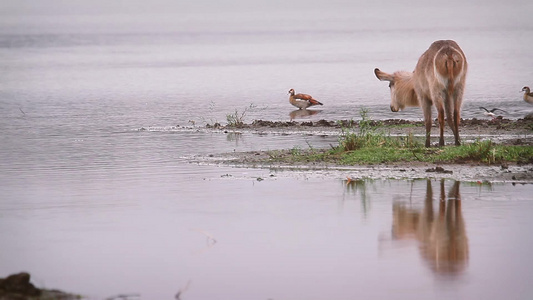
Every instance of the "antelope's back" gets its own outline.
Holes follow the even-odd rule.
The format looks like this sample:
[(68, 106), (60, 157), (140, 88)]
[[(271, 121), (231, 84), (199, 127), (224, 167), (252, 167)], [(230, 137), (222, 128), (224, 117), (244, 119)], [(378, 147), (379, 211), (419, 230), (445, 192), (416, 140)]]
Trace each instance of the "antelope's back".
[(417, 77), (417, 82), (420, 84), (425, 81), (427, 85), (437, 84), (438, 81), (442, 87), (446, 86), (450, 80), (455, 85), (459, 84), (464, 85), (467, 69), (467, 63), (466, 58), (462, 50), (456, 42), (452, 40), (440, 40), (433, 43), (420, 58), (413, 74)]

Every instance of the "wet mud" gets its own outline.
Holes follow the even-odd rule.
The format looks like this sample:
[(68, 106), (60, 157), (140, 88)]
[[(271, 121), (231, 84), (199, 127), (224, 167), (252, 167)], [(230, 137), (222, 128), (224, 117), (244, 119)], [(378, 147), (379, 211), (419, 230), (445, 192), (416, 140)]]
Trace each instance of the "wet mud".
[[(533, 114), (523, 119), (512, 120), (500, 117), (492, 119), (462, 119), (460, 125), (460, 132), (462, 137), (467, 138), (473, 138), (489, 136), (501, 136), (501, 138), (493, 142), (505, 144), (522, 145), (533, 145)], [(248, 124), (244, 123), (237, 126), (222, 125), (218, 123), (205, 125), (207, 129), (230, 131), (236, 130), (258, 132), (298, 131), (306, 133), (311, 133), (322, 134), (326, 133), (335, 134), (340, 134), (342, 129), (356, 129), (360, 127), (359, 121), (353, 120), (342, 120), (334, 121), (321, 119), (317, 121), (279, 121), (255, 120)], [(417, 121), (401, 119), (388, 119), (386, 120), (372, 120), (366, 121), (367, 125), (378, 129), (382, 129), (392, 135), (397, 135), (410, 133), (416, 135), (425, 135), (425, 130), (423, 121)], [(432, 129), (432, 136), (438, 133), (438, 125), (435, 119)], [(448, 129), (446, 125), (445, 133)]]

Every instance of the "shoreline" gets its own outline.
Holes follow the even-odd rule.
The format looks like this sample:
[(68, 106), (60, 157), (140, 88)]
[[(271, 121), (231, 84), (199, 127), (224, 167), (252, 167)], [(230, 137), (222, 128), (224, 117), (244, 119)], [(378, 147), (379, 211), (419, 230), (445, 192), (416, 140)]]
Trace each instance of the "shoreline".
[[(442, 162), (436, 163), (415, 161), (417, 160), (370, 164), (357, 164), (349, 165), (331, 161), (290, 161), (291, 149), (280, 149), (278, 150), (224, 153), (210, 155), (206, 157), (197, 156), (191, 161), (200, 164), (206, 164), (267, 169), (278, 171), (286, 170), (312, 172), (320, 171), (327, 172), (336, 177), (354, 179), (401, 179), (436, 178), (448, 178), (464, 181), (529, 183), (533, 183), (533, 159), (527, 157), (523, 163), (509, 162), (490, 164), (466, 161), (459, 163)], [(494, 144), (505, 145), (517, 145), (527, 147), (533, 147), (533, 118), (513, 120), (499, 118), (491, 120), (484, 120), (472, 119), (462, 120), (460, 131), (462, 140), (467, 143), (483, 139), (491, 140)], [(299, 134), (340, 135), (342, 130), (347, 128), (358, 130), (358, 121), (329, 121), (325, 120), (296, 122), (279, 122), (256, 120), (249, 124), (244, 124), (238, 127), (206, 125), (208, 129), (221, 131), (225, 133), (240, 132), (249, 132), (253, 134)], [(425, 131), (422, 121), (411, 121), (398, 119), (371, 121), (376, 128), (384, 131), (391, 136), (403, 136), (410, 134), (417, 136), (425, 136)], [(432, 138), (438, 137), (438, 127), (434, 124), (432, 128)], [(445, 136), (447, 145), (444, 147), (455, 147), (450, 145), (451, 131)], [(310, 150), (299, 150), (301, 156), (305, 157)], [(312, 149), (313, 152), (326, 151), (326, 149)], [(450, 130), (446, 126), (445, 133)], [(439, 148), (432, 146), (435, 150)]]
[[(205, 125), (205, 129), (219, 131), (236, 132), (240, 131), (266, 133), (289, 133), (300, 132), (305, 134), (330, 135), (340, 134), (343, 129), (355, 129), (359, 128), (359, 121), (355, 120), (344, 120), (330, 121), (322, 119), (317, 121), (272, 121), (257, 119), (248, 124), (242, 123), (237, 126), (223, 125), (219, 123)], [(461, 137), (490, 136), (495, 136), (502, 135), (511, 138), (515, 136), (523, 136), (529, 139), (523, 143), (533, 145), (533, 115), (528, 117), (514, 120), (510, 119), (498, 118), (487, 120), (472, 118), (474, 119), (462, 119), (460, 125), (459, 130)], [(385, 130), (392, 135), (404, 135), (408, 133), (425, 136), (425, 129), (423, 121), (416, 121), (401, 119), (385, 119), (383, 120), (371, 120), (367, 121), (370, 126)], [(431, 137), (437, 136), (439, 128), (435, 120), (432, 126)], [(447, 124), (445, 127), (445, 136), (451, 136), (451, 131)], [(176, 126), (176, 128), (188, 128), (186, 127)]]
[(410, 180), (427, 178), (442, 179), (452, 179), (460, 181), (477, 182), (488, 182), (492, 183), (505, 182), (516, 184), (533, 184), (533, 164), (504, 164), (486, 165), (478, 163), (474, 164), (407, 162), (401, 162), (374, 164), (346, 165), (320, 162), (302, 163), (288, 163), (268, 160), (266, 151), (254, 151), (250, 152), (243, 152), (227, 153), (205, 157), (197, 157), (191, 162), (203, 165), (214, 165), (241, 168), (268, 169), (273, 173), (283, 172), (308, 173), (315, 173), (316, 177), (333, 177), (352, 180), (361, 179), (368, 179), (377, 180), (381, 179)]

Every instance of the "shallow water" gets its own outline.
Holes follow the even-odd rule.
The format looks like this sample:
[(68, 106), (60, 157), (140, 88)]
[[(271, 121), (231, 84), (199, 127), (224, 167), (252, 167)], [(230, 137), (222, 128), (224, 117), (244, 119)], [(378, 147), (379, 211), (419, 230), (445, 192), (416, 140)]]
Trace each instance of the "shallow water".
[(179, 290), (189, 286), (183, 293), (183, 299), (217, 299), (376, 298), (408, 299), (414, 296), (426, 299), (477, 298), (497, 299), (504, 296), (525, 299), (533, 293), (529, 283), (533, 266), (528, 257), (528, 250), (533, 244), (528, 228), (532, 226), (529, 216), (533, 203), (528, 196), (533, 186), (502, 184), (488, 185), (432, 180), (403, 181), (363, 180), (350, 182), (321, 173), (278, 173), (265, 170), (232, 169), (195, 166), (193, 172), (158, 174), (158, 181), (150, 180), (153, 174), (137, 178), (122, 179), (119, 186), (110, 179), (83, 178), (91, 184), (42, 180), (38, 184), (30, 181), (24, 193), (8, 191), (0, 207), (3, 249), (0, 260), (3, 272), (31, 270), (37, 284), (74, 291), (99, 299), (121, 293), (140, 293), (143, 299), (171, 299)]
[[(228, 114), (245, 112), (244, 120), (289, 121), (292, 111), (286, 92), (291, 88), (312, 94), (325, 104), (309, 120), (359, 119), (359, 110), (365, 106), (373, 119), (403, 118), (421, 119), (418, 108), (395, 114), (388, 110), (388, 86), (375, 78), (371, 70), (413, 69), (419, 55), (437, 38), (457, 39), (469, 59), (470, 68), (463, 112), (465, 118), (480, 117), (478, 106), (505, 108), (506, 118), (517, 119), (531, 111), (518, 92), (533, 76), (530, 60), (532, 26), (526, 20), (532, 3), (467, 5), (457, 16), (446, 7), (421, 5), (414, 11), (399, 6), (317, 1), (309, 5), (293, 1), (256, 6), (236, 1), (223, 2), (219, 6), (200, 1), (189, 6), (161, 1), (126, 6), (100, 1), (66, 3), (48, 0), (36, 4), (28, 1), (6, 1), (0, 11), (0, 241), (0, 277), (24, 270), (30, 272), (36, 285), (66, 290), (100, 299), (121, 293), (140, 293), (143, 299), (172, 299), (181, 288), (183, 299), (281, 299), (426, 298), (519, 298), (533, 294), (527, 280), (532, 274), (527, 252), (533, 242), (529, 234), (532, 185), (460, 183), (461, 213), (439, 220), (440, 181), (432, 180), (434, 216), (428, 218), (427, 181), (375, 180), (344, 182), (350, 171), (320, 171), (298, 172), (224, 167), (191, 163), (191, 157), (230, 152), (287, 148), (328, 147), (338, 141), (335, 135), (228, 133), (204, 130), (204, 124), (225, 123)], [(444, 248), (445, 260), (435, 259), (435, 237), (446, 244), (454, 234), (462, 246)], [(444, 181), (445, 195), (454, 189), (454, 180)], [(442, 235), (442, 228), (448, 228), (450, 236)], [(460, 250), (452, 260), (450, 250)], [(304, 17), (294, 19), (294, 10)]]

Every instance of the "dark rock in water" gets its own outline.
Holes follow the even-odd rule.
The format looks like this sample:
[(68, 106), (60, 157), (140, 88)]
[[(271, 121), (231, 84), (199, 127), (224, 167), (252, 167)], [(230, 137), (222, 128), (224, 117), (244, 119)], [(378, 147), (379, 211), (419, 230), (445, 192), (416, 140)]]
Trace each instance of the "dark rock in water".
[(0, 278), (0, 300), (19, 300), (42, 299), (56, 299), (67, 300), (80, 299), (80, 296), (66, 293), (56, 290), (50, 290), (40, 289), (34, 286), (30, 281), (30, 273), (22, 272), (17, 274), (12, 274), (5, 278)]
[[(23, 296), (29, 296), (33, 297), (41, 295), (41, 290), (37, 288), (32, 284), (30, 282), (30, 274), (23, 272), (22, 273), (16, 274), (11, 275), (4, 279), (0, 279), (0, 299), (9, 299), (10, 295), (13, 294)], [(19, 299), (24, 299), (23, 297)]]

